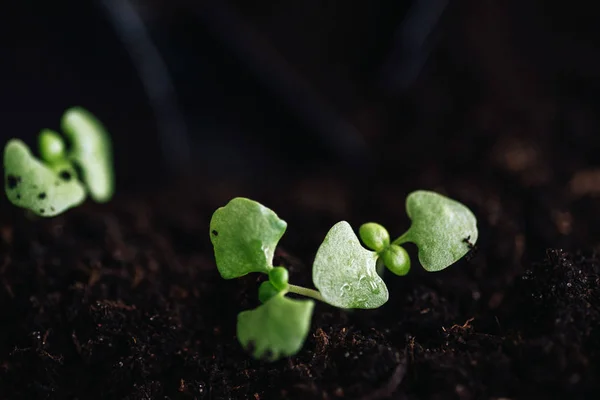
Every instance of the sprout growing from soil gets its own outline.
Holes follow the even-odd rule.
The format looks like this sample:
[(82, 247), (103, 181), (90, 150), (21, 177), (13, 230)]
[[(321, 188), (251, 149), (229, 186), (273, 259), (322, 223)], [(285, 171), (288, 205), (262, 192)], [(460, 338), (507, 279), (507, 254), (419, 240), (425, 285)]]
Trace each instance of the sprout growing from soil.
[[(308, 335), (315, 299), (343, 309), (375, 309), (386, 303), (389, 297), (388, 289), (380, 275), (384, 265), (397, 275), (405, 275), (410, 267), (410, 257), (401, 244), (412, 242), (419, 247), (419, 260), (427, 271), (438, 271), (447, 267), (466, 255), (477, 239), (476, 219), (469, 209), (457, 202), (433, 192), (418, 191), (410, 194), (406, 200), (407, 212), (413, 223), (408, 231), (391, 243), (387, 229), (376, 223), (363, 224), (359, 230), (360, 237), (370, 250), (363, 248), (356, 234), (346, 221), (339, 222), (330, 229), (318, 250), (313, 265), (313, 282), (317, 290), (290, 284), (288, 271), (284, 267), (272, 265), (276, 247), (287, 227), (287, 223), (278, 217), (275, 212), (252, 200), (245, 198), (234, 198), (227, 205), (215, 210), (210, 223), (210, 234), (218, 270), (223, 279), (235, 279), (254, 272), (266, 274), (268, 278), (258, 288), (258, 298), (262, 304), (255, 309), (241, 312), (238, 316), (237, 327), (238, 340), (255, 358), (271, 361), (298, 353)], [(286, 297), (289, 292), (312, 298), (303, 300)]]
[(87, 192), (96, 202), (107, 202), (114, 194), (114, 178), (112, 166), (112, 146), (110, 138), (103, 126), (92, 114), (81, 108), (75, 107), (67, 110), (62, 116), (61, 126), (68, 140), (68, 147), (61, 135), (54, 131), (47, 129), (41, 131), (38, 138), (40, 159), (36, 158), (26, 144), (18, 139), (10, 139), (4, 148), (5, 191), (9, 200), (15, 205), (27, 209), (40, 216), (49, 217), (55, 216), (73, 207), (80, 205), (85, 199)]
[(359, 233), (364, 244), (378, 253), (380, 265), (385, 265), (389, 270), (398, 275), (406, 275), (410, 268), (410, 259), (407, 252), (400, 245), (409, 242), (417, 244), (419, 260), (424, 269), (430, 272), (440, 271), (455, 263), (469, 252), (478, 239), (477, 221), (473, 213), (463, 204), (437, 193), (429, 191), (414, 191), (406, 198), (406, 211), (412, 222), (411, 228), (390, 244), (388, 231), (381, 225), (374, 223), (368, 223), (361, 226)]

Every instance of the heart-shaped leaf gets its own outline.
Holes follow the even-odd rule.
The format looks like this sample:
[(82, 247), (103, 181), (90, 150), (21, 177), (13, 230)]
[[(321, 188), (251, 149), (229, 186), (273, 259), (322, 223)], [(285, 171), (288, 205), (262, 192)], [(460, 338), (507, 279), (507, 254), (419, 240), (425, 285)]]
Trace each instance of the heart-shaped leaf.
[(472, 246), (477, 240), (478, 234), (476, 217), (465, 205), (437, 193), (429, 191), (415, 191), (406, 198), (406, 210), (412, 221), (410, 229), (393, 243), (398, 244), (409, 242), (417, 244), (419, 260), (425, 270), (432, 272), (441, 270), (451, 265), (467, 254)]
[(250, 351), (255, 358), (274, 361), (282, 357), (293, 355), (299, 351), (305, 340), (309, 330), (314, 304), (313, 300), (299, 300), (286, 298), (283, 294), (279, 293), (255, 309), (242, 312), (238, 315), (237, 326), (237, 336), (243, 347)]
[(71, 149), (68, 155), (70, 159), (78, 164), (82, 171), (82, 178), (93, 200), (97, 202), (106, 202), (112, 198), (114, 191), (114, 179), (112, 145), (110, 137), (101, 123), (91, 113), (79, 107), (75, 107), (65, 111), (61, 122), (62, 130), (71, 143)]
[(28, 209), (40, 216), (49, 217), (57, 215), (70, 208), (81, 204), (85, 198), (85, 189), (74, 176), (63, 174), (59, 171), (54, 171), (34, 157), (26, 144), (17, 139), (12, 139), (6, 144), (4, 152), (5, 188), (8, 199), (17, 206)]
[(342, 220), (331, 228), (317, 252), (313, 266), (313, 281), (324, 299), (331, 305), (342, 308), (359, 308), (366, 309), (377, 308), (387, 302), (389, 295), (386, 285), (376, 272), (376, 266), (377, 254), (363, 248), (348, 222)]
[(232, 279), (254, 272), (268, 273), (272, 266), (272, 260), (276, 246), (286, 229), (287, 223), (279, 218), (273, 211), (256, 202), (246, 198), (234, 198), (227, 205), (216, 210), (213, 215), (210, 224), (210, 236), (214, 249), (217, 266), (221, 276), (225, 279)]

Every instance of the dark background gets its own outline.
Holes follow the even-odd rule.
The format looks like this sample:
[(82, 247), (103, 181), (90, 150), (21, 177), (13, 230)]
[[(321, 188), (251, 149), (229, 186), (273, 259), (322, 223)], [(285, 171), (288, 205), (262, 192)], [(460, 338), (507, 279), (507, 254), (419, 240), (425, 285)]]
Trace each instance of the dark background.
[[(508, 130), (539, 139), (560, 129), (574, 142), (578, 135), (594, 135), (597, 125), (599, 59), (597, 17), (583, 1), (571, 2), (568, 7), (541, 1), (452, 1), (436, 0), (364, 2), (331, 1), (321, 2), (141, 0), (49, 1), (12, 1), (1, 13), (0, 96), (3, 142), (12, 136), (32, 141), (42, 127), (57, 128), (61, 113), (72, 104), (87, 107), (107, 125), (115, 141), (117, 172), (120, 186), (153, 183), (161, 173), (170, 178), (181, 174), (238, 175), (251, 179), (278, 175), (288, 177), (334, 164), (350, 174), (361, 172), (369, 178), (387, 169), (411, 169), (402, 163), (403, 154), (420, 151), (427, 158), (426, 146), (443, 146), (447, 139), (467, 129), (482, 131), (482, 142), (495, 140)], [(147, 35), (138, 37), (133, 18), (140, 18)]]
[[(539, 0), (299, 1), (149, 0), (43, 1), (5, 1), (0, 12), (0, 103), (2, 142), (17, 136), (32, 143), (41, 128), (56, 128), (65, 108), (82, 104), (105, 122), (115, 142), (118, 189), (115, 201), (97, 206), (91, 201), (57, 218), (31, 220), (4, 199), (0, 207), (0, 351), (0, 393), (18, 393), (24, 398), (48, 397), (111, 398), (283, 398), (286, 391), (301, 398), (385, 398), (385, 390), (399, 398), (596, 398), (600, 372), (600, 161), (599, 108), (600, 45), (595, 4), (579, 1), (558, 3)], [(325, 306), (318, 306), (307, 343), (299, 354), (279, 364), (262, 364), (248, 358), (235, 339), (235, 313), (256, 306), (257, 277), (226, 281), (217, 274), (207, 230), (212, 211), (234, 196), (248, 196), (275, 210), (290, 226), (278, 247), (278, 263), (288, 266), (294, 283), (310, 285), (309, 263), (331, 225), (343, 219), (355, 227), (367, 221), (381, 221), (396, 236), (409, 224), (402, 200), (413, 189), (435, 190), (467, 205), (477, 217), (479, 234), (475, 250), (453, 267), (432, 275), (415, 266), (405, 279), (389, 279), (390, 301), (378, 311), (348, 313)]]

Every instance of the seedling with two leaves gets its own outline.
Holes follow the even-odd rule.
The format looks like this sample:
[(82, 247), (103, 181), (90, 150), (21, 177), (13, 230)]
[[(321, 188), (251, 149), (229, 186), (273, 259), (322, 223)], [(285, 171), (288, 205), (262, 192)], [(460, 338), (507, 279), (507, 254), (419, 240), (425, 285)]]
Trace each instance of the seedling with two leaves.
[(38, 216), (49, 217), (55, 216), (82, 203), (88, 193), (96, 202), (106, 202), (112, 197), (114, 190), (114, 179), (112, 163), (112, 146), (110, 138), (103, 126), (91, 113), (79, 107), (67, 109), (62, 118), (61, 127), (68, 141), (68, 145), (59, 133), (46, 128), (40, 132), (38, 139), (40, 159), (34, 156), (28, 146), (20, 139), (11, 139), (6, 145), (4, 151), (5, 191), (9, 200), (15, 205), (29, 210)]
[[(237, 334), (239, 342), (256, 358), (272, 361), (298, 353), (309, 331), (315, 299), (343, 309), (375, 309), (388, 302), (389, 292), (381, 276), (385, 267), (397, 275), (405, 275), (410, 270), (410, 257), (402, 245), (409, 242), (417, 244), (419, 262), (428, 271), (439, 271), (451, 265), (467, 254), (478, 237), (476, 218), (466, 206), (454, 200), (431, 191), (415, 191), (406, 198), (406, 211), (412, 222), (410, 228), (396, 240), (391, 241), (388, 231), (377, 223), (366, 223), (360, 227), (359, 234), (363, 242), (371, 251), (364, 248), (348, 222), (340, 221), (330, 229), (318, 250), (313, 264), (312, 275), (316, 290), (290, 284), (288, 271), (284, 267), (272, 265), (276, 246), (286, 230), (288, 224), (278, 217), (275, 212), (252, 200), (245, 198), (234, 198), (227, 205), (216, 210), (210, 222), (210, 235), (214, 250), (217, 267), (223, 279), (233, 279), (255, 272), (266, 274), (269, 278), (259, 286), (258, 295), (261, 305), (255, 309), (241, 312), (237, 320)], [(312, 298), (303, 300), (286, 297), (289, 292)]]

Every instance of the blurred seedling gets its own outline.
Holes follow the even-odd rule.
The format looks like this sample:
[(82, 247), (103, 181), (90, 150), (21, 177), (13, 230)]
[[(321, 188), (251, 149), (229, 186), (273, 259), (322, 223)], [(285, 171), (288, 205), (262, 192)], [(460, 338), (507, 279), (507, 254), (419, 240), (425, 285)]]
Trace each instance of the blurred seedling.
[[(248, 198), (234, 198), (227, 205), (216, 210), (211, 219), (210, 234), (218, 270), (223, 279), (233, 279), (255, 272), (266, 274), (268, 278), (258, 288), (258, 298), (262, 304), (255, 309), (241, 312), (237, 320), (238, 342), (256, 358), (271, 361), (298, 353), (309, 331), (315, 299), (343, 309), (373, 309), (382, 306), (389, 298), (388, 289), (377, 270), (386, 267), (396, 275), (405, 275), (410, 270), (410, 257), (401, 244), (411, 242), (417, 245), (420, 262), (427, 271), (439, 271), (454, 263), (468, 253), (471, 248), (462, 240), (468, 236), (471, 244), (476, 242), (478, 234), (475, 216), (466, 206), (436, 193), (427, 191), (415, 191), (406, 198), (406, 210), (413, 223), (408, 231), (392, 242), (386, 229), (377, 223), (363, 224), (359, 230), (359, 235), (369, 250), (364, 248), (348, 222), (340, 221), (330, 229), (318, 250), (313, 264), (312, 275), (316, 290), (290, 284), (288, 271), (284, 267), (272, 265), (275, 250), (288, 225), (273, 211)], [(302, 300), (287, 297), (288, 292), (311, 298)]]
[(39, 160), (24, 142), (18, 139), (10, 139), (4, 149), (5, 191), (10, 202), (39, 216), (52, 217), (81, 204), (88, 194), (95, 202), (107, 202), (114, 194), (114, 179), (111, 140), (103, 125), (89, 112), (79, 107), (67, 109), (62, 117), (61, 126), (67, 141), (58, 133), (49, 129), (42, 130), (38, 137)]

